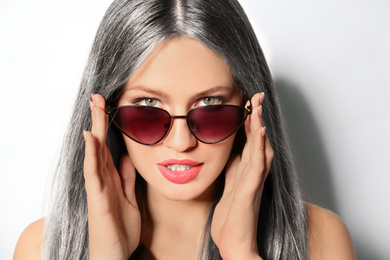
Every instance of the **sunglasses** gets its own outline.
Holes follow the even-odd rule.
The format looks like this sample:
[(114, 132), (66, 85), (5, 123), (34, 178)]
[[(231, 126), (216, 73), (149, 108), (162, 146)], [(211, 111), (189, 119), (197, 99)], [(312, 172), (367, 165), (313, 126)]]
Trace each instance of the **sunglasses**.
[(161, 141), (168, 133), (172, 124), (172, 119), (186, 119), (188, 127), (193, 136), (202, 143), (211, 144), (221, 142), (239, 130), (244, 123), (247, 117), (252, 111), (251, 103), (247, 108), (241, 106), (229, 105), (212, 105), (195, 108), (189, 111), (187, 115), (177, 116), (171, 116), (168, 111), (156, 107), (140, 106), (138, 105), (134, 106), (106, 107), (106, 112), (109, 116), (114, 124), (121, 132), (134, 141), (144, 145), (154, 145)]

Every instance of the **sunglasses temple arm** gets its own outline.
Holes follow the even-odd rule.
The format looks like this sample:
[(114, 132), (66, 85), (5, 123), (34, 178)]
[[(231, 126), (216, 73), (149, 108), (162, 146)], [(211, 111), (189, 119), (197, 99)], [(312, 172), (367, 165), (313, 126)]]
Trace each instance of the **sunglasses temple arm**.
[(105, 109), (105, 113), (108, 115), (110, 115), (110, 114), (112, 111), (112, 109), (110, 105), (106, 105)]
[(118, 110), (117, 109), (115, 114), (112, 114), (112, 113), (114, 109), (112, 108), (110, 107), (112, 106), (106, 105), (105, 109), (105, 113), (107, 114), (109, 118), (109, 122), (107, 128), (108, 129), (110, 127), (114, 120), (114, 118)]
[(247, 113), (248, 115), (252, 113), (252, 104), (250, 98), (249, 100), (250, 104), (246, 107), (247, 111)]

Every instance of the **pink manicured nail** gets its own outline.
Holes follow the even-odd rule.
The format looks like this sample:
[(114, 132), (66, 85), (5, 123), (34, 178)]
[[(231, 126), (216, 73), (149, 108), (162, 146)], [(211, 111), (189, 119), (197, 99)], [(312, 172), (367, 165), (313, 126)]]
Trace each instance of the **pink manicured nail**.
[(260, 100), (260, 104), (263, 102), (265, 95), (263, 91), (261, 94)]
[(266, 128), (265, 126), (264, 126), (261, 131), (261, 136), (264, 137), (265, 136)]
[(84, 129), (83, 132), (84, 141), (86, 141), (86, 131)]

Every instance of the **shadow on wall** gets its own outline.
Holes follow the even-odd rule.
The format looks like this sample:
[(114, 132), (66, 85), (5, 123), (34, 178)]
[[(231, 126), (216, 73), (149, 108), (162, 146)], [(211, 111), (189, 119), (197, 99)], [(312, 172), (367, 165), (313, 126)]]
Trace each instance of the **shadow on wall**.
[[(286, 125), (286, 129), (297, 170), (304, 199), (315, 204), (331, 210), (340, 215), (340, 211), (335, 196), (334, 187), (329, 162), (326, 154), (324, 145), (314, 116), (311, 112), (311, 110), (303, 95), (298, 87), (285, 79), (279, 78), (275, 78), (275, 86), (278, 94), (282, 112)], [(375, 251), (371, 249), (363, 242), (365, 238), (353, 238), (355, 250), (358, 259), (382, 260), (382, 258), (376, 255)]]
[(304, 199), (308, 201), (331, 210), (339, 214), (338, 206), (336, 201), (330, 169), (329, 163), (326, 155), (324, 146), (313, 114), (300, 90), (293, 84), (284, 79), (275, 79), (275, 85), (279, 98), (289, 140), (296, 166)]

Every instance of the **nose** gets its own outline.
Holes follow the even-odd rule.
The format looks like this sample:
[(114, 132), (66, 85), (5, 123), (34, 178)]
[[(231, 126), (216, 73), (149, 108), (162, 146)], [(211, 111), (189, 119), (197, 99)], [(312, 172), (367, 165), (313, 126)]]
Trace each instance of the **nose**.
[(172, 119), (172, 125), (168, 134), (164, 139), (163, 144), (168, 147), (179, 152), (183, 152), (188, 151), (194, 148), (197, 144), (197, 140), (192, 134), (189, 129), (185, 118), (176, 118)]

